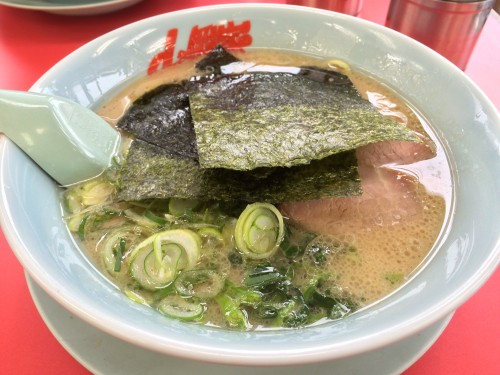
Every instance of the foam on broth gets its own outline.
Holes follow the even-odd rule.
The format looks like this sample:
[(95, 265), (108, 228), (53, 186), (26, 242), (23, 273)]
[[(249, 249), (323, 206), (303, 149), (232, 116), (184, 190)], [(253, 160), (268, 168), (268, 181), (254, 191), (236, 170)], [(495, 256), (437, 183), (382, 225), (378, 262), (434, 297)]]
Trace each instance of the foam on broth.
[[(363, 97), (371, 101), (383, 114), (403, 123), (420, 134), (424, 143), (387, 142), (366, 146), (357, 150), (364, 193), (361, 197), (336, 198), (281, 205), (280, 209), (286, 217), (307, 229), (326, 236), (332, 236), (352, 244), (358, 249), (355, 253), (333, 257), (328, 269), (336, 275), (339, 287), (359, 297), (365, 306), (383, 298), (403, 284), (422, 264), (438, 239), (445, 221), (451, 197), (451, 179), (450, 170), (442, 148), (433, 134), (429, 125), (401, 98), (388, 88), (365, 75), (351, 71), (342, 63), (320, 60), (307, 56), (265, 51), (253, 51), (243, 53), (234, 53), (242, 60), (255, 62), (262, 65), (313, 66), (338, 69), (349, 76)], [(194, 67), (195, 59), (168, 68), (132, 84), (102, 106), (97, 112), (112, 125), (116, 124), (135, 100), (148, 91), (162, 84), (181, 81), (197, 74)], [(215, 307), (208, 320), (211, 324), (222, 325), (217, 317), (218, 311)], [(94, 259), (97, 255), (90, 247), (86, 250)], [(230, 279), (241, 279), (242, 275), (233, 274)], [(308, 275), (303, 275), (305, 282)]]

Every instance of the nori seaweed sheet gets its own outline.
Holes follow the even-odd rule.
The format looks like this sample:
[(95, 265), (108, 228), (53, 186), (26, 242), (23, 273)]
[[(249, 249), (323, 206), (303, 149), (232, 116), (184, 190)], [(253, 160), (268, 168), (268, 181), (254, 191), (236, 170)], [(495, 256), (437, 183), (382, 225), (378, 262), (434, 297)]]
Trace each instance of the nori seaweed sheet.
[(197, 152), (195, 135), (189, 107), (189, 100), (188, 93), (184, 84), (169, 84), (162, 85), (148, 92), (135, 101), (131, 107), (123, 117), (119, 120), (117, 127), (132, 134), (137, 138), (158, 146), (162, 147), (170, 153), (193, 159), (197, 159)]
[[(412, 132), (380, 115), (369, 102), (361, 98), (348, 77), (339, 73), (314, 67), (302, 67), (292, 74), (285, 69), (279, 73), (259, 73), (221, 76), (221, 68), (239, 60), (219, 46), (195, 65), (201, 72), (208, 73), (178, 84), (163, 85), (139, 98), (119, 123), (119, 127), (135, 135), (126, 160), (120, 171), (118, 199), (128, 201), (170, 197), (247, 202), (262, 201), (276, 203), (308, 200), (334, 196), (349, 196), (361, 194), (361, 186), (354, 149), (361, 145), (386, 140), (420, 141)], [(198, 161), (200, 138), (204, 153), (208, 144), (219, 154), (222, 141), (227, 140), (223, 162), (210, 160), (209, 168), (201, 168)], [(194, 115), (198, 130), (208, 131), (198, 139), (193, 124)], [(360, 129), (360, 137), (350, 137)]]
[(217, 45), (213, 50), (208, 53), (205, 57), (195, 64), (195, 67), (199, 70), (204, 72), (217, 74), (221, 74), (221, 67), (228, 65), (232, 63), (241, 61), (233, 55), (226, 51), (221, 45)]
[(133, 140), (126, 161), (122, 167), (117, 198), (124, 201), (136, 201), (153, 198), (192, 198), (206, 200), (238, 201), (251, 202), (257, 201), (274, 203), (310, 200), (333, 196), (361, 195), (361, 185), (354, 151), (348, 151), (313, 162), (309, 165), (290, 168), (284, 167), (258, 169), (250, 172), (246, 172), (224, 169), (201, 169), (196, 161), (174, 155), (161, 148), (139, 140)]
[(343, 85), (347, 85), (352, 86), (352, 83), (349, 77), (341, 73), (326, 69), (315, 67), (311, 67), (305, 66), (300, 68), (298, 74), (312, 80), (326, 84)]
[(306, 164), (333, 154), (353, 149), (372, 143), (390, 140), (419, 141), (418, 137), (408, 128), (381, 115), (369, 101), (363, 99), (352, 84), (332, 84), (320, 82), (307, 76), (284, 73), (254, 73), (250, 74), (215, 76), (199, 84), (189, 97), (196, 138), (200, 167), (205, 168), (223, 168), (239, 170), (250, 170), (261, 167), (291, 166)]
[[(196, 90), (196, 82), (189, 83), (185, 81), (178, 84), (170, 84), (162, 85), (148, 92), (136, 100), (128, 111), (117, 123), (117, 127), (128, 132), (137, 138), (161, 147), (171, 153), (197, 160), (196, 140), (189, 105), (189, 90)], [(240, 60), (225, 50), (221, 45), (217, 45), (214, 49), (196, 64), (196, 68), (201, 72), (213, 74), (221, 74), (221, 67)]]

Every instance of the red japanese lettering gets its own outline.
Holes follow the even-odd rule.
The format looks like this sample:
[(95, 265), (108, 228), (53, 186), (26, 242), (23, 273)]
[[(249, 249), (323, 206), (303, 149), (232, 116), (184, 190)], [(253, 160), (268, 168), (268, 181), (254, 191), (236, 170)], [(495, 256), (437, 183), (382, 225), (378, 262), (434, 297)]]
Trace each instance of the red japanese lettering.
[(150, 62), (148, 69), (148, 74), (152, 74), (158, 70), (163, 69), (174, 64), (201, 54), (207, 53), (220, 44), (227, 49), (241, 49), (252, 44), (252, 38), (250, 34), (251, 22), (248, 19), (237, 26), (234, 21), (230, 21), (225, 25), (208, 25), (201, 28), (197, 25), (192, 28), (190, 34), (186, 50), (180, 50), (177, 55), (177, 61), (174, 61), (174, 54), (178, 32), (178, 29), (170, 29), (167, 33), (165, 45), (162, 51), (154, 56)]
[(186, 50), (178, 52), (178, 59), (183, 59), (189, 56), (195, 56), (209, 52), (219, 44), (228, 49), (242, 48), (251, 45), (252, 41), (251, 35), (249, 34), (251, 25), (250, 21), (247, 20), (239, 25), (235, 25), (234, 21), (230, 21), (225, 25), (210, 25), (200, 28), (198, 25), (192, 28), (188, 44)]
[(163, 51), (154, 56), (150, 63), (148, 67), (148, 74), (151, 74), (160, 69), (168, 66), (173, 64), (173, 60), (177, 37), (178, 33), (178, 29), (170, 29), (167, 33), (166, 40)]

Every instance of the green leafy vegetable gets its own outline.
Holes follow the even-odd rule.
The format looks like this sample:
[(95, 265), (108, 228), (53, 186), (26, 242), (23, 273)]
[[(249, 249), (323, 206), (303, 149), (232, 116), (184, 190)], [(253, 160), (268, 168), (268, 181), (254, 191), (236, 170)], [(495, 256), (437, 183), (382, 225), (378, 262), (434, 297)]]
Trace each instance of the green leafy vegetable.
[(297, 327), (305, 324), (309, 318), (311, 310), (307, 304), (303, 295), (297, 287), (293, 286), (292, 275), (286, 270), (281, 270), (275, 267), (268, 265), (260, 265), (251, 270), (244, 283), (251, 289), (256, 290), (263, 294), (262, 301), (255, 307), (255, 312), (260, 319), (273, 319), (273, 325), (287, 327)]
[(281, 272), (274, 267), (270, 266), (264, 266), (260, 267), (257, 267), (249, 273), (246, 279), (245, 284), (249, 287), (257, 287), (261, 288), (269, 285), (274, 283), (278, 283), (283, 281), (287, 279)]
[(235, 328), (244, 329), (249, 328), (248, 316), (245, 310), (246, 307), (256, 307), (261, 302), (262, 294), (257, 291), (237, 286), (229, 281), (226, 281), (226, 286), (223, 292), (218, 295), (215, 299), (219, 305), (229, 326)]
[(126, 248), (130, 238), (130, 243), (133, 243), (133, 236), (138, 237), (134, 233), (132, 227), (125, 226), (121, 228), (114, 229), (106, 234), (101, 241), (101, 251), (100, 253), (102, 262), (106, 270), (113, 275), (116, 273), (121, 271), (123, 258), (126, 252)]
[(305, 231), (288, 223), (285, 226), (284, 238), (280, 246), (281, 249), (287, 258), (291, 258), (292, 259), (300, 257), (303, 255), (307, 246), (316, 236), (316, 234)]
[(116, 272), (120, 272), (121, 270), (121, 265), (122, 259), (125, 249), (126, 241), (124, 238), (120, 238), (116, 251), (115, 259), (114, 271)]

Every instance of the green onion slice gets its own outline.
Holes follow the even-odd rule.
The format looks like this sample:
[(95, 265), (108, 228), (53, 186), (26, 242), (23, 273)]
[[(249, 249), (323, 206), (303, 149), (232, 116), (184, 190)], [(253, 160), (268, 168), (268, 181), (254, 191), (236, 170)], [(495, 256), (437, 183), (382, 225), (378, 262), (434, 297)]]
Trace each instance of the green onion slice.
[(276, 207), (271, 204), (265, 203), (254, 203), (247, 206), (238, 218), (235, 229), (234, 235), (237, 248), (245, 255), (250, 258), (257, 259), (267, 258), (274, 254), (284, 237), (284, 224), (282, 215)]
[(198, 230), (198, 234), (203, 237), (213, 238), (213, 239), (217, 241), (224, 242), (224, 238), (221, 232), (216, 228), (208, 226), (204, 226)]
[(224, 279), (215, 270), (205, 269), (193, 270), (181, 272), (175, 281), (174, 285), (178, 293), (185, 296), (193, 296), (204, 299), (209, 299), (214, 297), (220, 293), (224, 287)]
[(147, 228), (154, 229), (161, 225), (157, 221), (153, 220), (145, 215), (141, 215), (135, 212), (131, 209), (126, 209), (124, 212), (125, 216), (134, 222), (143, 227)]
[(130, 271), (132, 276), (143, 288), (152, 290), (164, 287), (174, 280), (179, 270), (188, 270), (194, 268), (201, 256), (201, 239), (197, 233), (188, 229), (172, 229), (152, 235), (137, 245), (131, 253), (130, 257), (131, 261)]
[(85, 231), (87, 222), (89, 218), (89, 215), (85, 215), (81, 220), (78, 227), (78, 236), (81, 241), (84, 241), (85, 239)]
[(149, 210), (144, 211), (144, 215), (145, 217), (161, 226), (162, 226), (168, 223), (168, 222), (166, 219), (159, 216), (158, 216)]
[(152, 301), (149, 301), (143, 296), (132, 289), (128, 286), (126, 286), (123, 290), (126, 297), (137, 303), (138, 303), (149, 306), (151, 302)]
[(101, 257), (102, 262), (106, 270), (113, 275), (120, 271), (123, 258), (125, 255), (125, 247), (128, 243), (133, 241), (137, 236), (131, 227), (125, 227), (120, 229), (116, 229), (108, 233), (103, 239), (101, 245), (102, 246)]
[(81, 202), (86, 206), (92, 206), (103, 203), (108, 200), (115, 190), (114, 186), (107, 182), (93, 181), (83, 186), (81, 196)]
[(179, 269), (184, 269), (188, 270), (194, 268), (200, 257), (201, 253), (201, 248), (202, 242), (200, 236), (194, 231), (187, 229), (171, 229), (154, 235), (153, 242), (153, 247), (157, 261), (161, 263), (164, 256), (169, 254), (167, 253), (174, 248), (174, 246), (181, 250), (181, 256), (179, 260)]
[(148, 290), (156, 290), (165, 287), (174, 280), (177, 270), (178, 258), (176, 259), (168, 255), (165, 256), (161, 263), (157, 262), (155, 254), (151, 245), (143, 247), (137, 252), (131, 262), (129, 270), (133, 279), (136, 280), (141, 287)]
[(158, 310), (163, 314), (170, 317), (179, 319), (187, 321), (191, 321), (200, 318), (203, 314), (205, 309), (203, 305), (194, 301), (175, 295), (170, 295), (161, 300), (158, 306)]

